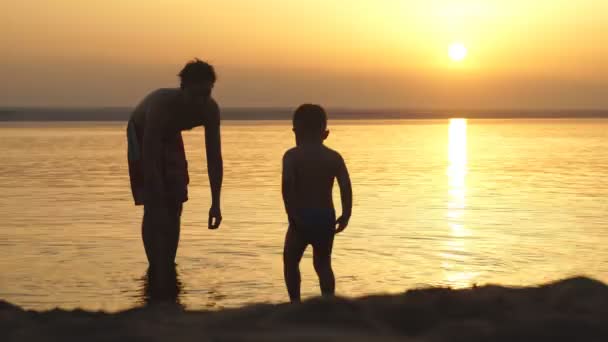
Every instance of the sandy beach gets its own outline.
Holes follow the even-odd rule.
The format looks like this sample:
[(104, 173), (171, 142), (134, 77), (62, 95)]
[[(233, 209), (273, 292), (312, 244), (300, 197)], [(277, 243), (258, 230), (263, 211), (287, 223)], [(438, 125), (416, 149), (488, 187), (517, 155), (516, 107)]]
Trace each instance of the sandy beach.
[(116, 313), (54, 310), (42, 312), (26, 311), (9, 303), (0, 301), (0, 340), (5, 341), (96, 341), (117, 340), (160, 341), (302, 341), (309, 340), (332, 341), (342, 340), (359, 341), (367, 340), (390, 341), (606, 341), (608, 335), (608, 286), (593, 279), (578, 277), (536, 287), (512, 288), (491, 285), (459, 290), (443, 288), (414, 289), (398, 295), (376, 295), (352, 299), (337, 298), (331, 299), (315, 298), (298, 305), (282, 304), (260, 304), (218, 311), (188, 311), (167, 303), (159, 303)]

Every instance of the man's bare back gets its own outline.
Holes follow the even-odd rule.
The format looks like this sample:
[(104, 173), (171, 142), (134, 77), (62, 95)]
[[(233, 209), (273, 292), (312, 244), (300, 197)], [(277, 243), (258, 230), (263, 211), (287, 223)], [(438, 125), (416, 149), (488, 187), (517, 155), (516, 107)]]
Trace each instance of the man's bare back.
[[(177, 88), (161, 88), (152, 92), (143, 99), (132, 112), (131, 118), (136, 124), (140, 125), (150, 124), (173, 133), (204, 125), (207, 123), (219, 123), (219, 107), (217, 103), (213, 98), (209, 98), (205, 103), (198, 107), (199, 114), (191, 113), (194, 115), (179, 115), (176, 112), (188, 110), (179, 102), (179, 97), (181, 93), (181, 89)], [(170, 125), (174, 127), (166, 127)]]

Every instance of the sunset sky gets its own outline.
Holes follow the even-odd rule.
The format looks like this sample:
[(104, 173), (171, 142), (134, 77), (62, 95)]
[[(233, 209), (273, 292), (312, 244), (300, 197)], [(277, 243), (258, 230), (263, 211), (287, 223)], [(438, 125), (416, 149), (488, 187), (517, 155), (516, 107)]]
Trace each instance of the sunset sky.
[[(608, 0), (419, 0), (234, 0), (212, 1), (190, 0), (22, 0), (4, 2), (0, 7), (0, 76), (0, 106), (131, 106), (153, 88), (177, 86), (176, 74), (188, 59), (199, 57), (216, 65), (219, 76), (215, 94), (222, 106), (292, 106), (304, 102), (315, 102), (335, 107), (378, 108), (608, 108)], [(461, 62), (449, 59), (448, 46), (457, 41), (466, 47), (467, 55)]]

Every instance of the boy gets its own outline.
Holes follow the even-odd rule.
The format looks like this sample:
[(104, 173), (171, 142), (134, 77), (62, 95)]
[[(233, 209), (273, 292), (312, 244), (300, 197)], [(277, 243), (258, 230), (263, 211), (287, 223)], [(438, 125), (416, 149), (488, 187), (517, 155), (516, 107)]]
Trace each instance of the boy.
[[(284, 250), (284, 276), (291, 302), (300, 302), (300, 278), (299, 263), (308, 244), (313, 246), (313, 264), (319, 279), (321, 291), (324, 296), (332, 296), (335, 291), (335, 280), (331, 264), (331, 257), (334, 235), (344, 230), (350, 221), (352, 205), (352, 191), (349, 175), (343, 159), (339, 153), (324, 146), (323, 141), (328, 137), (327, 124), (327, 116), (323, 108), (317, 105), (304, 104), (295, 111), (293, 118), (293, 129), (296, 140), (296, 146), (286, 152), (283, 158), (282, 189), (283, 198), (290, 225), (286, 234)], [(340, 189), (343, 214), (336, 220), (332, 196), (333, 180), (337, 179)]]

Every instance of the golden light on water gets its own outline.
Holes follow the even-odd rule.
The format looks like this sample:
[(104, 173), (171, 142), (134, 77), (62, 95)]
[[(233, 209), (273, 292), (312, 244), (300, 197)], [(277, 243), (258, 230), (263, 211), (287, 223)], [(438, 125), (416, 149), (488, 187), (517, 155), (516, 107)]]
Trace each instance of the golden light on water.
[[(448, 158), (448, 172), (450, 188), (456, 190), (464, 190), (464, 182), (467, 169), (466, 170), (467, 160), (467, 123), (466, 119), (451, 119), (449, 126)], [(462, 199), (464, 199), (464, 194), (462, 194)]]
[(477, 275), (467, 270), (466, 266), (467, 262), (467, 239), (472, 233), (464, 223), (464, 219), (466, 203), (467, 148), (467, 123), (466, 119), (451, 119), (449, 126), (448, 153), (447, 157), (448, 163), (447, 173), (448, 181), (448, 191), (447, 220), (449, 229), (448, 233), (449, 237), (445, 243), (443, 256), (442, 268), (444, 272), (444, 281), (449, 285), (453, 287), (465, 287), (471, 285), (471, 280)]

